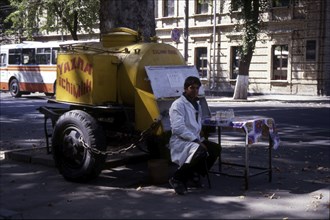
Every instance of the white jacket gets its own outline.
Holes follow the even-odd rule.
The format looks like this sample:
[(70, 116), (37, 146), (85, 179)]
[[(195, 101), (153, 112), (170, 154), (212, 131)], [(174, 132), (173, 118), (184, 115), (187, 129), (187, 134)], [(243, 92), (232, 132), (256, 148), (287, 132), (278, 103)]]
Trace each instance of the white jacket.
[[(199, 145), (198, 143), (192, 142), (197, 139), (202, 141), (200, 135), (201, 130), (202, 126), (201, 122), (202, 114), (201, 106), (198, 104), (200, 110), (196, 111), (193, 105), (182, 95), (173, 102), (169, 110), (170, 121), (171, 125), (172, 135), (169, 142), (169, 147), (170, 149), (172, 162), (173, 162), (181, 166), (185, 163), (190, 163), (192, 157)], [(196, 113), (198, 113), (198, 119), (196, 122)]]

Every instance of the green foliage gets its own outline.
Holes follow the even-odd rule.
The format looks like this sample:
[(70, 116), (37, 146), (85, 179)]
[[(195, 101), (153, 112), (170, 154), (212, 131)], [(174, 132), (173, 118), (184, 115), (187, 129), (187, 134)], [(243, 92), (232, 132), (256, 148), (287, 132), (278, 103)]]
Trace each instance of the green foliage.
[(239, 11), (239, 17), (242, 21), (242, 25), (239, 25), (240, 29), (243, 31), (242, 56), (246, 55), (249, 52), (253, 52), (255, 48), (255, 44), (257, 40), (258, 34), (263, 23), (261, 14), (268, 9), (269, 5), (269, 0), (231, 0), (231, 7), (230, 12)]
[(9, 29), (11, 25), (7, 23), (4, 23), (4, 21), (9, 14), (13, 11), (11, 7), (10, 8), (9, 0), (1, 0), (0, 3), (0, 31), (2, 36), (4, 31), (4, 30)]
[(70, 32), (73, 39), (77, 39), (77, 32), (93, 33), (93, 26), (99, 23), (99, 14), (100, 0), (10, 0), (10, 5), (17, 9), (6, 18), (5, 22), (12, 22), (12, 28), (6, 31), (7, 34), (16, 35), (32, 40), (34, 35), (40, 34), (41, 31), (46, 31), (46, 33), (53, 32)]

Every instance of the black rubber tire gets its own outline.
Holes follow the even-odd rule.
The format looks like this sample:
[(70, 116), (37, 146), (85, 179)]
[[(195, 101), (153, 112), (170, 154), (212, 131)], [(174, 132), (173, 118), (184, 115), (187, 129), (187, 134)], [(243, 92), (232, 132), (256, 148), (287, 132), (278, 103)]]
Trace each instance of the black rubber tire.
[(44, 92), (45, 96), (53, 97), (54, 95), (54, 93), (45, 93)]
[(104, 167), (106, 155), (93, 153), (86, 149), (79, 141), (80, 136), (88, 146), (102, 151), (106, 151), (106, 144), (104, 132), (97, 122), (92, 116), (85, 112), (80, 110), (72, 110), (61, 115), (55, 125), (52, 138), (52, 151), (55, 164), (59, 171), (65, 179), (75, 182), (85, 182), (96, 178), (100, 173)]
[(19, 87), (19, 83), (17, 79), (12, 79), (9, 84), (9, 89), (11, 96), (16, 98), (21, 97), (22, 94)]

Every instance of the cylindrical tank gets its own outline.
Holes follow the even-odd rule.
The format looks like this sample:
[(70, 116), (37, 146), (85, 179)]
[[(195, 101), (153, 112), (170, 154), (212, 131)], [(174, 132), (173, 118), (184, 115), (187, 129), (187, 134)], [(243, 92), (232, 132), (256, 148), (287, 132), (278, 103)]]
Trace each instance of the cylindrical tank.
[(185, 63), (184, 59), (178, 49), (168, 44), (160, 43), (141, 43), (138, 32), (128, 28), (121, 27), (112, 29), (109, 34), (102, 35), (101, 40), (103, 46), (115, 51), (124, 51), (124, 53), (117, 53), (116, 56), (123, 62), (118, 68), (118, 92), (122, 102), (125, 104), (134, 105), (134, 93), (136, 88), (152, 93), (149, 81), (148, 83), (146, 72), (144, 68), (146, 66), (182, 65), (186, 64)]

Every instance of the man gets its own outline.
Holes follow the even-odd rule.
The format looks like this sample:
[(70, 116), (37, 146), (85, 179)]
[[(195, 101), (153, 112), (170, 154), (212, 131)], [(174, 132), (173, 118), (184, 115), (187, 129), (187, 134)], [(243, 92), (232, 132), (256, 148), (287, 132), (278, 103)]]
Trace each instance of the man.
[(192, 76), (186, 78), (184, 85), (184, 92), (178, 99), (173, 102), (169, 110), (169, 113), (172, 133), (169, 144), (172, 161), (180, 166), (169, 181), (170, 184), (178, 195), (183, 195), (187, 188), (187, 182), (195, 177), (200, 175), (205, 176), (210, 168), (212, 167), (219, 154), (219, 146), (215, 143), (205, 140), (201, 137), (202, 125), (202, 112), (201, 107), (199, 104), (198, 97), (199, 89), (201, 85), (199, 78)]

